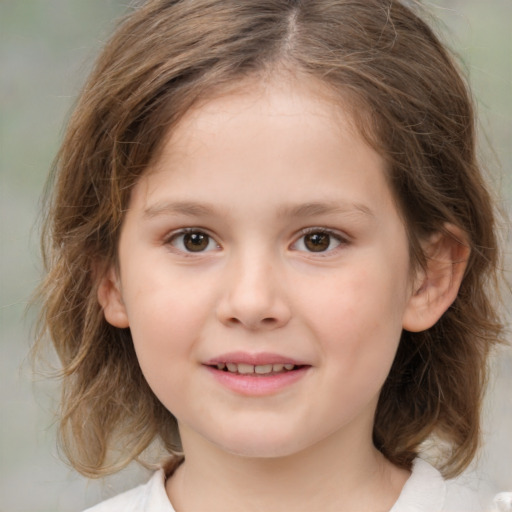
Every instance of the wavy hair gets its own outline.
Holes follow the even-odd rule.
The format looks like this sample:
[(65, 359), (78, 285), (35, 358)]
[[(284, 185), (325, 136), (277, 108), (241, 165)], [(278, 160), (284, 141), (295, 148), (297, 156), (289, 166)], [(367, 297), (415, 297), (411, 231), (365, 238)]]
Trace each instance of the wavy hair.
[(419, 241), (450, 222), (466, 233), (471, 254), (457, 299), (435, 326), (422, 333), (403, 332), (394, 364), (381, 392), (375, 418), (374, 444), (392, 463), (408, 469), (427, 439), (441, 439), (448, 449), (438, 465), (447, 477), (460, 473), (475, 456), (480, 436), (480, 413), (489, 350), (499, 341), (501, 326), (495, 303), (499, 255), (492, 199), (483, 178), (475, 147), (475, 124), (471, 95), (452, 57), (409, 2), (391, 0), (150, 0), (133, 9), (122, 21), (103, 50), (73, 112), (51, 175), (42, 240), (46, 277), (38, 292), (42, 305), (37, 342), (50, 338), (62, 363), (61, 442), (71, 463), (82, 473), (92, 477), (116, 471), (140, 455), (156, 438), (161, 440), (167, 452), (177, 455), (181, 447), (175, 419), (153, 395), (139, 367), (129, 331), (112, 327), (105, 320), (96, 296), (100, 261), (106, 268), (115, 262), (120, 229), (133, 186), (158, 152), (164, 139), (190, 107), (215, 92), (249, 77), (290, 69), (322, 82), (344, 106), (349, 98), (359, 133), (388, 161), (389, 181), (407, 228), (412, 262), (418, 265), (426, 264)]

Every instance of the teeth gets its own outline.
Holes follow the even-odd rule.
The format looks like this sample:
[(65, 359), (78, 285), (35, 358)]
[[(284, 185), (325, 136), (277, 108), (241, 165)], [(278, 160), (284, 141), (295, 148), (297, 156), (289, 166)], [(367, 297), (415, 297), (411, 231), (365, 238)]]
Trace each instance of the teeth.
[(273, 365), (271, 364), (267, 364), (269, 365), (258, 365), (254, 367), (254, 370), (256, 374), (266, 374), (271, 373), (273, 369)]
[(236, 373), (244, 375), (253, 374), (262, 375), (283, 372), (283, 370), (290, 371), (294, 369), (296, 365), (290, 364), (283, 364), (279, 363), (275, 364), (253, 365), (242, 363), (237, 364), (229, 362), (231, 363), (220, 363), (216, 364), (217, 370), (226, 370), (232, 373)]
[(238, 373), (243, 374), (249, 374), (254, 373), (254, 367), (253, 365), (245, 364), (238, 364)]
[(227, 368), (229, 372), (236, 373), (238, 372), (238, 365), (234, 363), (227, 363)]

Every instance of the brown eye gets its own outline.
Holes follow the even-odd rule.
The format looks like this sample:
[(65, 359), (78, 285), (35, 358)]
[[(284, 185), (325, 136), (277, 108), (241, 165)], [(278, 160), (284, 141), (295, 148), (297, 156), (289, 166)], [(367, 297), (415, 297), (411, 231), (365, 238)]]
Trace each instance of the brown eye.
[(311, 233), (304, 236), (304, 244), (307, 249), (312, 252), (321, 252), (326, 251), (329, 247), (331, 242), (331, 238), (329, 234), (320, 232), (314, 232), (316, 233)]
[(316, 229), (312, 228), (306, 231), (291, 247), (294, 250), (310, 253), (329, 253), (342, 245), (346, 245), (348, 242), (344, 236), (336, 231), (333, 231), (321, 228)]
[(187, 232), (176, 233), (170, 240), (170, 245), (183, 252), (194, 253), (211, 251), (219, 247), (218, 246), (212, 237), (205, 233), (200, 231), (185, 231)]
[(190, 233), (184, 235), (183, 240), (184, 245), (187, 250), (193, 252), (197, 252), (204, 251), (208, 247), (209, 241), (209, 237), (203, 233)]

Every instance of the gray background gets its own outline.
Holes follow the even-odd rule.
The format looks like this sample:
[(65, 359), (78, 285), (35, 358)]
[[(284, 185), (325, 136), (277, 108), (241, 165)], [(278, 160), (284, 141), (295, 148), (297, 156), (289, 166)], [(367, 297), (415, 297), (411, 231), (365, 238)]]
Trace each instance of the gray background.
[[(38, 231), (37, 218), (41, 191), (62, 133), (62, 126), (95, 55), (112, 28), (116, 17), (124, 11), (127, 0), (0, 0), (0, 381), (0, 512), (30, 511), (35, 512), (78, 511), (108, 495), (129, 487), (147, 475), (135, 468), (104, 482), (90, 482), (78, 476), (59, 459), (53, 413), (58, 395), (56, 383), (32, 375), (27, 355), (31, 342), (34, 311), (25, 312), (31, 291), (37, 284), (41, 267), (38, 257)], [(479, 105), (482, 126), (495, 151), (484, 144), (483, 155), (494, 175), (494, 180), (505, 197), (504, 206), (510, 211), (512, 192), (512, 0), (437, 0), (428, 3), (433, 13), (447, 24), (446, 40), (462, 57), (468, 70)], [(499, 490), (512, 490), (512, 357), (510, 348), (501, 349), (494, 362), (495, 372), (486, 406), (486, 445), (478, 462), (466, 478), (486, 496)]]

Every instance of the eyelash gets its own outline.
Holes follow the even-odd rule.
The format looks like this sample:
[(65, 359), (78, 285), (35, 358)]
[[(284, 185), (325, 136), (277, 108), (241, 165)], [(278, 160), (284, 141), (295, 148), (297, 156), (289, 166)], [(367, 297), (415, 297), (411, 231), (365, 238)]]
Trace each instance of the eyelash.
[(349, 240), (347, 236), (342, 235), (340, 232), (329, 229), (318, 227), (310, 227), (302, 230), (298, 239), (292, 244), (292, 248), (295, 246), (307, 236), (316, 234), (323, 235), (329, 237), (329, 246), (331, 245), (332, 239), (336, 240), (338, 243), (335, 248), (331, 248), (327, 247), (327, 249), (318, 251), (304, 250), (302, 251), (310, 254), (314, 254), (318, 256), (324, 257), (331, 254), (342, 246), (345, 246), (349, 244)]
[[(318, 256), (325, 256), (334, 252), (341, 246), (346, 246), (349, 242), (348, 238), (336, 231), (324, 228), (316, 227), (312, 227), (301, 230), (299, 237), (290, 246), (291, 250), (296, 250), (310, 254), (314, 254)], [(211, 235), (209, 235), (206, 231), (199, 228), (185, 228), (172, 233), (166, 238), (165, 243), (181, 253), (190, 256), (196, 254), (202, 254), (220, 248), (220, 246)], [(202, 249), (198, 244), (199, 250), (188, 250), (185, 246), (185, 240), (181, 240), (180, 247), (175, 242), (181, 238), (187, 235), (197, 235), (205, 237), (207, 245)], [(309, 235), (318, 235), (327, 237), (327, 247), (323, 249), (319, 244), (320, 250), (308, 250), (303, 239)], [(333, 239), (337, 241), (337, 245), (333, 248), (330, 248)], [(302, 244), (304, 249), (297, 249), (297, 245)], [(216, 244), (214, 248), (210, 247), (212, 243)], [(322, 243), (321, 237), (317, 242)]]
[[(171, 246), (176, 250), (183, 254), (189, 255), (200, 254), (211, 251), (213, 249), (195, 251), (187, 250), (183, 245), (183, 248), (177, 246), (173, 243), (181, 237), (185, 237), (187, 235), (202, 235), (207, 238), (208, 242), (206, 248), (213, 242), (215, 245), (215, 249), (221, 248), (212, 236), (207, 233), (206, 231), (199, 228), (185, 228), (178, 231), (172, 233), (165, 239), (165, 244)], [(181, 242), (182, 246), (185, 242), (184, 240)]]

